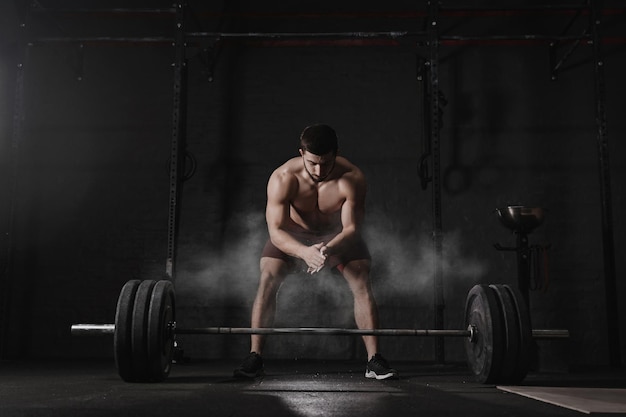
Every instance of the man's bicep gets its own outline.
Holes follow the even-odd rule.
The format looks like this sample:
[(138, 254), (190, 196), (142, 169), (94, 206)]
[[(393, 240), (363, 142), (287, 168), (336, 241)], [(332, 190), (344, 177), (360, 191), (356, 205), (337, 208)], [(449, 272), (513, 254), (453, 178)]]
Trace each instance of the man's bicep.
[(364, 217), (364, 212), (362, 204), (361, 205), (359, 201), (352, 198), (347, 198), (344, 203), (341, 210), (341, 217), (342, 227), (344, 231), (357, 231), (360, 227), (363, 221)]
[(285, 204), (279, 201), (272, 201), (268, 199), (266, 210), (266, 219), (268, 227), (270, 231), (283, 225), (288, 215), (288, 207), (285, 206)]
[(365, 209), (365, 195), (366, 191), (364, 182), (358, 180), (350, 183), (348, 189), (347, 187), (346, 199), (342, 207), (342, 222), (344, 227), (351, 226), (358, 228), (364, 219)]

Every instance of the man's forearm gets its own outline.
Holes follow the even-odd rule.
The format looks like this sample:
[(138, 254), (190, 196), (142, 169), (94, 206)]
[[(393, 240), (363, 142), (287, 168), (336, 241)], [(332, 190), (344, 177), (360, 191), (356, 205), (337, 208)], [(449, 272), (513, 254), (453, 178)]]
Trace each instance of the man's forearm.
[(280, 250), (288, 255), (302, 259), (301, 250), (307, 246), (300, 242), (287, 232), (281, 229), (277, 229), (270, 232), (270, 239), (273, 245), (277, 247)]
[(353, 240), (356, 235), (356, 231), (353, 229), (344, 229), (332, 239), (324, 245), (326, 247), (325, 252), (327, 255), (331, 255), (339, 253), (343, 251)]

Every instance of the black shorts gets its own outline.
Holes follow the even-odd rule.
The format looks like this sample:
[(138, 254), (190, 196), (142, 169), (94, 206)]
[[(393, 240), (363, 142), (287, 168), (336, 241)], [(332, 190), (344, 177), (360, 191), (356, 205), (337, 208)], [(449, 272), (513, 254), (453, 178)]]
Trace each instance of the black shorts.
[[(354, 238), (354, 242), (342, 252), (329, 257), (326, 264), (331, 268), (335, 268), (341, 272), (346, 264), (352, 261), (359, 260), (370, 260), (371, 256), (366, 244), (360, 235)], [(301, 260), (285, 253), (278, 248), (268, 239), (262, 252), (261, 257), (267, 257), (280, 259), (285, 261), (291, 269), (299, 269), (306, 270), (306, 264)], [(337, 233), (327, 234), (320, 234), (303, 229), (298, 231), (290, 231), (289, 233), (300, 242), (310, 246), (319, 243), (327, 243), (338, 234)]]

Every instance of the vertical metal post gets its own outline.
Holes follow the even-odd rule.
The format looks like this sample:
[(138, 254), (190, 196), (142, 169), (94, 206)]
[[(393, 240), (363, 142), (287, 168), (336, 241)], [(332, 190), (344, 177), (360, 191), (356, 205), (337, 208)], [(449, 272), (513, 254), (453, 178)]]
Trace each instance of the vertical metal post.
[(11, 303), (14, 275), (14, 267), (16, 246), (17, 199), (19, 185), (18, 181), (19, 175), (19, 154), (20, 146), (23, 140), (24, 122), (24, 88), (25, 66), (30, 45), (27, 41), (27, 15), (25, 11), (20, 14), (19, 38), (18, 47), (19, 48), (16, 68), (11, 143), (11, 149), (9, 173), (10, 177), (9, 186), (9, 196), (8, 219), (6, 239), (6, 252), (0, 277), (0, 359), (4, 359), (7, 355), (9, 336), (9, 329), (11, 321)]
[[(443, 271), (443, 237), (441, 195), (440, 141), (440, 110), (439, 77), (438, 66), (439, 62), (438, 15), (439, 3), (429, 1), (429, 10), (428, 35), (430, 74), (430, 132), (431, 150), (433, 166), (432, 171), (432, 200), (433, 222), (433, 245), (435, 254), (434, 277), (434, 329), (444, 329), (444, 314)], [(440, 337), (435, 337), (435, 361), (442, 364), (445, 360), (444, 338)]]
[(166, 276), (173, 281), (175, 276), (176, 247), (179, 222), (180, 205), (182, 192), (182, 173), (184, 165), (186, 114), (186, 93), (187, 87), (185, 46), (185, 14), (186, 4), (180, 2), (175, 5), (176, 9), (176, 22), (174, 46), (175, 52), (175, 59), (173, 65), (174, 72), (173, 93), (173, 108), (169, 184), (169, 204), (167, 254), (166, 267)]
[(530, 269), (530, 255), (529, 240), (527, 234), (517, 230), (516, 235), (517, 244), (516, 249), (518, 273), (518, 287), (524, 299), (526, 306), (530, 308), (530, 300), (529, 296), (531, 272)]
[(611, 184), (610, 177), (609, 154), (606, 120), (604, 64), (602, 52), (600, 31), (601, 19), (602, 1), (591, 0), (590, 26), (592, 33), (594, 68), (595, 115), (597, 127), (597, 143), (599, 163), (600, 189), (601, 196), (603, 251), (605, 285), (609, 362), (612, 367), (621, 367), (619, 315), (615, 267)]

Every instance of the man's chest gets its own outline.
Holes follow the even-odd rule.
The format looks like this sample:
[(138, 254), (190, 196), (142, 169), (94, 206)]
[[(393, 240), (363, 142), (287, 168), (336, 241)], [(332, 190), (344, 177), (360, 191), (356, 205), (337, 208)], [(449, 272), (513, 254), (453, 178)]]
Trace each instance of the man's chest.
[(324, 184), (320, 185), (301, 187), (291, 204), (301, 212), (310, 213), (317, 212), (321, 214), (332, 214), (340, 210), (345, 198), (342, 194), (337, 184)]

